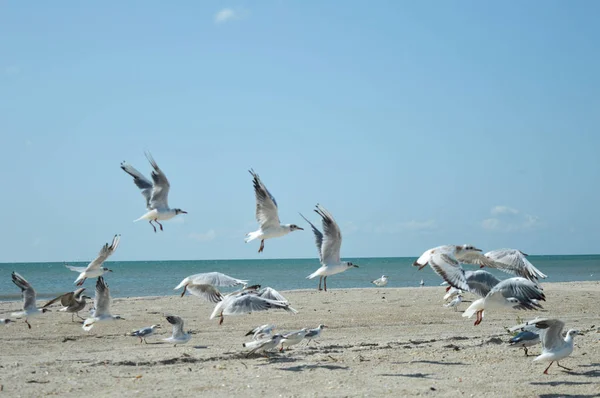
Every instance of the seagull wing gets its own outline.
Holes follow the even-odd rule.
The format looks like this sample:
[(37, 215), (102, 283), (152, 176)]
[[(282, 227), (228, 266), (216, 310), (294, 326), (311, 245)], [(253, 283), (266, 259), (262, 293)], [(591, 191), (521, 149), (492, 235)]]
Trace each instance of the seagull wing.
[(538, 278), (546, 278), (547, 276), (540, 271), (528, 261), (526, 254), (516, 249), (499, 249), (485, 253), (485, 257), (489, 258), (496, 263), (490, 267), (501, 269), (499, 270), (532, 280), (536, 280)]
[(99, 269), (103, 263), (107, 260), (108, 257), (114, 253), (120, 242), (120, 235), (116, 234), (113, 238), (111, 245), (107, 243), (103, 246), (98, 255), (86, 268), (85, 271), (89, 271)]
[(323, 238), (323, 234), (305, 217), (300, 213), (299, 213), (304, 220), (310, 225), (315, 236), (315, 243), (319, 254), (319, 258), (322, 263), (323, 261), (322, 254)]
[(479, 252), (473, 251), (461, 251), (455, 254), (456, 260), (462, 263), (466, 264), (483, 266), (494, 267), (496, 264), (492, 259), (488, 258)]
[(466, 271), (465, 273), (466, 281), (469, 287), (469, 291), (478, 295), (482, 297), (486, 296), (494, 286), (501, 282), (501, 281), (492, 274), (486, 271), (482, 270), (477, 270), (475, 271)]
[(265, 311), (269, 309), (276, 308), (284, 309), (291, 312), (297, 312), (290, 307), (288, 303), (265, 299), (254, 294), (243, 294), (228, 300), (223, 309), (223, 315), (240, 315), (260, 311)]
[(146, 200), (146, 206), (148, 210), (151, 210), (150, 203), (152, 192), (153, 185), (147, 178), (136, 169), (132, 166), (125, 162), (121, 162), (121, 167), (123, 170), (134, 178), (134, 182), (139, 189)]
[(253, 177), (253, 182), (256, 199), (256, 218), (262, 229), (273, 227), (278, 227), (280, 224), (278, 213), (278, 207), (277, 202), (260, 179), (258, 175), (252, 170), (248, 170)]
[(94, 302), (95, 311), (94, 316), (99, 317), (103, 315), (110, 315), (110, 294), (108, 286), (102, 276), (97, 278), (96, 288)]
[(469, 286), (466, 281), (465, 272), (457, 261), (455, 260), (449, 255), (443, 252), (434, 252), (429, 258), (428, 262), (433, 270), (447, 282), (451, 286), (457, 289), (469, 291)]
[(564, 342), (562, 335), (562, 331), (565, 325), (563, 321), (556, 319), (539, 319), (534, 323), (537, 328), (540, 329), (540, 334), (544, 351), (545, 350), (551, 350)]
[(244, 284), (248, 282), (248, 280), (241, 280), (227, 275), (222, 273), (216, 272), (211, 272), (209, 273), (196, 274), (189, 277), (191, 283), (196, 284), (209, 284), (214, 286), (227, 287), (238, 286), (236, 285)]
[(277, 291), (276, 290), (271, 288), (272, 287), (266, 287), (261, 289), (260, 289), (257, 294), (258, 296), (263, 298), (265, 299), (284, 302), (288, 303), (288, 300)]
[(153, 181), (153, 186), (151, 195), (150, 200), (150, 208), (154, 209), (163, 208), (168, 208), (168, 196), (170, 188), (170, 184), (166, 176), (163, 171), (159, 168), (157, 164), (149, 152), (147, 152), (146, 156), (151, 165), (154, 169), (151, 174)]
[(217, 303), (223, 300), (223, 297), (219, 290), (213, 286), (208, 284), (191, 284), (187, 286), (187, 291), (196, 296), (204, 299), (212, 303)]
[(59, 301), (60, 301), (63, 306), (69, 306), (71, 301), (72, 300), (74, 295), (73, 292), (68, 292), (53, 299), (47, 302), (42, 308), (46, 308), (55, 303)]
[(19, 274), (13, 271), (12, 274), (12, 281), (22, 290), (23, 304), (24, 311), (36, 309), (36, 293), (32, 286)]
[(173, 334), (172, 336), (173, 338), (177, 338), (183, 335), (184, 333), (183, 329), (184, 325), (184, 322), (182, 318), (178, 316), (173, 315), (169, 315), (165, 317), (169, 323), (173, 325), (172, 330)]
[(533, 282), (527, 279), (519, 277), (514, 277), (500, 282), (495, 287), (491, 289), (486, 298), (495, 295), (500, 295), (505, 299), (510, 299), (518, 301), (513, 307), (515, 309), (528, 309), (532, 310), (542, 307), (537, 302), (538, 300), (545, 301), (545, 296), (540, 287)]
[(339, 264), (341, 259), (340, 254), (341, 245), (342, 241), (342, 237), (340, 229), (333, 217), (325, 208), (317, 204), (315, 212), (321, 216), (324, 234), (321, 249), (321, 260), (322, 264), (327, 265), (331, 264), (335, 265)]

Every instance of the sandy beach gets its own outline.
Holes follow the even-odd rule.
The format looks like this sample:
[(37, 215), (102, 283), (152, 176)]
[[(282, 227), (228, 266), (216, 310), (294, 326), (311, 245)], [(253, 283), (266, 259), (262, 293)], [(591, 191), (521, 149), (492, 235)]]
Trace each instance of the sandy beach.
[[(600, 311), (600, 283), (596, 282), (543, 284), (547, 299), (542, 311), (493, 310), (486, 313), (483, 323), (476, 327), (460, 313), (443, 307), (444, 287), (351, 289), (320, 292), (313, 290), (282, 292), (299, 312), (296, 316), (278, 310), (235, 317), (226, 317), (223, 326), (208, 318), (214, 307), (196, 296), (113, 299), (112, 313), (122, 315), (126, 320), (98, 324), (89, 332), (83, 331), (80, 323), (71, 323), (71, 314), (52, 312), (30, 320), (33, 327), (30, 331), (23, 321), (0, 328), (2, 351), (0, 359), (0, 395), (28, 397), (47, 395), (74, 396), (230, 396), (454, 396), (600, 396)], [(548, 375), (541, 374), (548, 363), (532, 362), (534, 356), (525, 357), (522, 350), (509, 347), (506, 342), (511, 337), (503, 328), (515, 325), (518, 317), (528, 320), (538, 316), (558, 318), (566, 322), (566, 329), (574, 328), (586, 333), (576, 337), (574, 354), (560, 363), (571, 371), (552, 366)], [(281, 332), (327, 324), (318, 344), (297, 345), (282, 353), (273, 353), (270, 358), (259, 356), (246, 357), (242, 343), (251, 340), (243, 335), (253, 327), (273, 322)], [(182, 317), (194, 335), (188, 344), (175, 347), (160, 340), (172, 332), (162, 313), (173, 313)], [(159, 323), (163, 328), (145, 344), (127, 334), (133, 330)], [(1, 302), (0, 318), (20, 308), (21, 302)], [(539, 346), (529, 349), (532, 356), (541, 351)], [(88, 294), (93, 295), (93, 284), (88, 283)], [(465, 310), (470, 303), (462, 302), (460, 310)], [(474, 296), (466, 294), (465, 301), (471, 301)]]

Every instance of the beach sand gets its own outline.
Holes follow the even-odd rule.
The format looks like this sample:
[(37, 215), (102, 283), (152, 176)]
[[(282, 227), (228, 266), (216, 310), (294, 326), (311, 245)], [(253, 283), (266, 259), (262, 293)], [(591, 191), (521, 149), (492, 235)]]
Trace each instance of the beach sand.
[[(402, 288), (380, 288), (337, 290), (332, 279), (328, 293), (309, 290), (282, 292), (299, 312), (296, 316), (279, 310), (225, 318), (223, 326), (208, 318), (214, 306), (194, 296), (113, 299), (112, 313), (122, 315), (126, 320), (98, 324), (89, 332), (82, 331), (81, 324), (71, 322), (71, 315), (54, 311), (30, 320), (33, 327), (30, 331), (22, 320), (0, 329), (1, 344), (0, 371), (1, 396), (29, 397), (47, 395), (74, 396), (247, 396), (404, 396), (425, 395), (434, 397), (457, 396), (600, 396), (600, 282), (555, 283), (543, 285), (547, 298), (542, 311), (490, 310), (477, 328), (460, 313), (443, 307), (444, 287)], [(523, 350), (509, 347), (506, 342), (510, 337), (504, 328), (516, 325), (518, 316), (528, 321), (536, 316), (558, 318), (566, 323), (565, 329), (575, 328), (587, 334), (576, 337), (574, 353), (560, 363), (574, 370), (568, 371), (552, 365), (547, 376), (542, 373), (548, 362), (532, 362), (534, 356), (525, 357)], [(319, 344), (297, 345), (282, 353), (273, 353), (270, 359), (260, 356), (246, 357), (242, 343), (251, 340), (243, 335), (253, 327), (274, 322), (280, 332), (326, 324)], [(190, 343), (176, 347), (160, 341), (172, 332), (162, 313), (175, 313), (185, 320), (185, 329), (194, 332)], [(158, 334), (148, 338), (149, 344), (141, 344), (138, 338), (125, 335), (133, 330), (158, 323), (163, 327)], [(20, 302), (1, 302), (0, 318), (20, 308)], [(93, 283), (87, 283), (88, 294), (93, 295)], [(539, 354), (538, 346), (530, 348), (530, 354)], [(471, 303), (463, 302), (458, 309), (463, 310)], [(465, 300), (471, 301), (475, 297), (466, 294)]]

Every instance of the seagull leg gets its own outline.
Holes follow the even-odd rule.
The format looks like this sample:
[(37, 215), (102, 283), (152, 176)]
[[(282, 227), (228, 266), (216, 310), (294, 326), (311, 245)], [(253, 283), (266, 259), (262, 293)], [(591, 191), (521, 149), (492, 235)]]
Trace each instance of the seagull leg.
[(152, 224), (152, 220), (149, 220), (150, 226), (151, 224), (153, 228), (155, 233), (157, 232), (156, 229), (157, 228), (153, 225), (155, 224)]
[(224, 320), (223, 314), (221, 312), (220, 316), (219, 325), (223, 325), (222, 324)]
[(326, 293), (327, 289), (326, 282), (327, 276), (325, 276), (324, 279), (324, 290)]
[(565, 367), (559, 364), (558, 360), (557, 362), (557, 366), (558, 366), (564, 369), (571, 371), (573, 369)]
[(154, 222), (158, 224), (160, 226), (160, 230), (163, 231), (163, 227), (161, 223), (160, 224), (156, 218), (154, 221)]
[(259, 248), (258, 253), (259, 253), (263, 252), (264, 248), (264, 240), (265, 239), (261, 240), (261, 244)]
[(184, 289), (180, 297), (183, 297), (187, 289), (187, 284), (186, 286), (185, 284)]
[(138, 336), (140, 339), (140, 344), (144, 343), (143, 342), (142, 339), (143, 338)]
[(318, 289), (320, 292), (322, 289), (321, 285), (323, 277), (321, 275), (320, 277)]
[(79, 286), (82, 286), (85, 281), (87, 278), (88, 277), (84, 278), (75, 285)]
[(144, 343), (147, 344), (148, 344), (145, 338), (143, 338)]
[(282, 344), (279, 351), (282, 352), (283, 352), (283, 344)]
[(547, 375), (548, 374), (548, 370), (553, 363), (553, 360), (548, 367), (547, 367), (543, 373)]
[(477, 311), (476, 314), (476, 320), (474, 324), (476, 326), (480, 324), (482, 320), (482, 311)]
[(526, 347), (522, 347), (524, 348), (525, 356), (528, 357), (529, 356), (528, 353), (528, 348)]
[(81, 320), (85, 320), (86, 319), (78, 315), (78, 313), (75, 315), (79, 316), (77, 317), (81, 319)]
[(26, 317), (25, 322), (28, 326), (29, 329), (33, 328), (32, 327), (29, 323)]

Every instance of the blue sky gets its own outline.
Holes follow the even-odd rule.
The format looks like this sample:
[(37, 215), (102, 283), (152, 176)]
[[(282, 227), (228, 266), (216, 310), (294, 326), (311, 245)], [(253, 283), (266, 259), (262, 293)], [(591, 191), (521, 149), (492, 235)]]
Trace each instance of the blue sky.
[[(343, 231), (342, 257), (417, 256), (430, 246), (471, 243), (485, 250), (511, 246), (533, 254), (598, 253), (600, 114), (599, 3), (590, 1), (502, 2), (317, 2), (285, 1), (238, 2), (154, 1), (56, 3), (0, 2), (0, 172), (3, 183), (0, 261), (89, 261), (115, 233), (123, 234), (120, 248), (111, 260), (141, 260), (316, 257), (313, 239), (309, 230), (267, 242), (264, 254), (257, 255), (258, 243), (243, 244), (244, 233), (255, 230), (253, 187), (247, 169), (254, 168), (279, 202), (281, 221), (302, 224), (298, 211), (318, 222), (312, 208), (319, 202), (332, 212)], [(170, 205), (187, 210), (190, 214), (165, 223), (165, 232), (155, 234), (148, 224), (131, 222), (145, 212), (143, 197), (118, 165), (125, 159), (146, 174), (150, 173), (143, 151), (150, 150), (171, 181)]]

